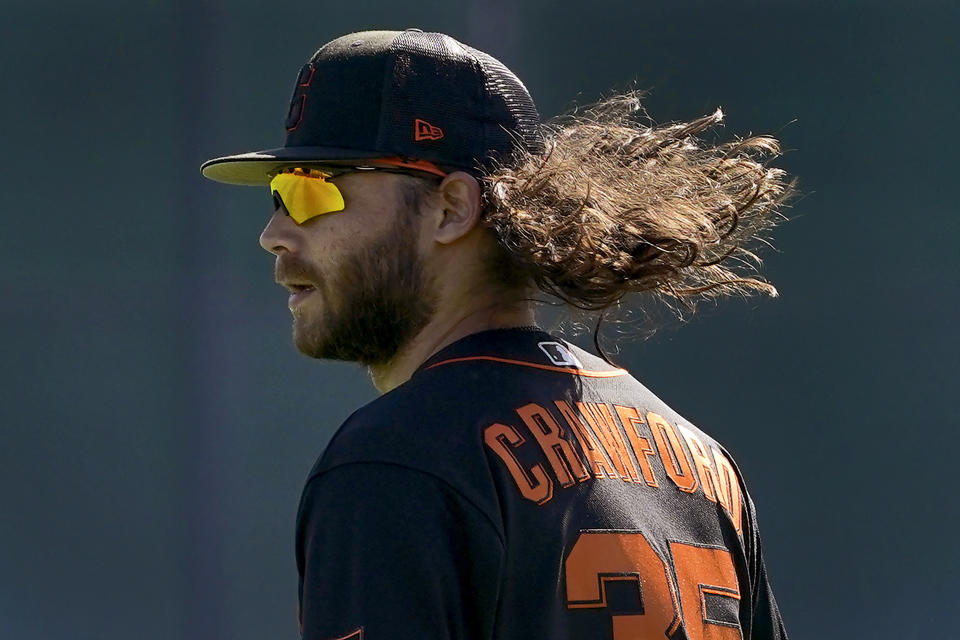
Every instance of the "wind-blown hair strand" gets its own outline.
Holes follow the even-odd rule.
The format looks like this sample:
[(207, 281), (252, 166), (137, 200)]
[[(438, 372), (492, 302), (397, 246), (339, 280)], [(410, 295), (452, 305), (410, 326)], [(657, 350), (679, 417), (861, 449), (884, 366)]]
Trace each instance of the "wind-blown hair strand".
[(523, 280), (577, 308), (589, 311), (606, 310), (628, 294), (645, 292), (692, 309), (696, 299), (761, 292), (777, 296), (774, 286), (752, 274), (761, 261), (752, 248), (782, 215), (779, 211), (793, 191), (795, 180), (788, 183), (784, 170), (766, 167), (769, 160), (780, 155), (780, 144), (770, 136), (756, 136), (716, 145), (706, 144), (696, 136), (723, 120), (722, 110), (689, 122), (646, 126), (635, 120), (643, 93), (636, 90), (613, 96), (544, 124), (546, 151), (542, 156), (522, 152), (508, 164), (498, 165), (484, 177), (484, 224), (492, 230), (515, 282)]

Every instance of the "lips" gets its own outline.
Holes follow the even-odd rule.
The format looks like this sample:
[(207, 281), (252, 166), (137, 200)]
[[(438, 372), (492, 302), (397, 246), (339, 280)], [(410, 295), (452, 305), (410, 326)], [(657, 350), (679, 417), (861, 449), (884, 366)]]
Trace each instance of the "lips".
[(286, 253), (278, 257), (275, 267), (275, 281), (289, 291), (290, 295), (288, 304), (291, 309), (302, 302), (317, 290), (318, 277), (310, 265), (297, 257)]
[(278, 279), (277, 283), (284, 287), (292, 294), (293, 294), (316, 288), (313, 282), (303, 279), (294, 280), (292, 279)]
[(285, 286), (291, 293), (288, 299), (288, 306), (291, 308), (299, 304), (317, 290), (313, 285), (285, 284)]

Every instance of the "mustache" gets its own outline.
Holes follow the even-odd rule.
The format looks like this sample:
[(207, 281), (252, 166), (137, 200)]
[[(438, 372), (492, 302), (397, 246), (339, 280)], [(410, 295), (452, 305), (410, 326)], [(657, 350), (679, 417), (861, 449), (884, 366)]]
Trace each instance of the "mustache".
[(309, 263), (297, 257), (285, 254), (284, 256), (278, 257), (275, 263), (274, 274), (275, 280), (278, 284), (284, 281), (308, 281), (319, 285), (321, 281), (320, 273)]

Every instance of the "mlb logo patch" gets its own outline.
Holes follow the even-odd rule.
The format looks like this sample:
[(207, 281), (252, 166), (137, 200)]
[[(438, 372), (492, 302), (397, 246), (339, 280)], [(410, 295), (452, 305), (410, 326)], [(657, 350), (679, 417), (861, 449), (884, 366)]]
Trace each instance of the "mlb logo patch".
[(560, 343), (552, 341), (548, 341), (538, 343), (539, 348), (544, 352), (552, 364), (560, 366), (571, 366), (582, 369), (582, 365), (578, 360), (570, 351), (567, 347)]

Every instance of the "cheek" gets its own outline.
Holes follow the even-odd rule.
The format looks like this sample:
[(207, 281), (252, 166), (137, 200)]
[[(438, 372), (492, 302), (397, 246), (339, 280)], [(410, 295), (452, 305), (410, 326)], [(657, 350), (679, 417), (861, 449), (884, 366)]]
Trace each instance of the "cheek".
[(343, 279), (343, 272), (353, 256), (366, 245), (367, 240), (364, 236), (363, 230), (345, 226), (331, 224), (324, 227), (318, 227), (303, 246), (302, 258), (310, 264), (313, 279), (317, 282), (319, 297), (316, 301), (327, 306), (336, 296), (337, 290), (341, 285), (337, 282)]
[(306, 235), (304, 249), (315, 264), (334, 268), (341, 263), (344, 257), (356, 253), (386, 237), (395, 238), (396, 234), (391, 232), (388, 223), (392, 214), (388, 211), (369, 213), (365, 211), (352, 211), (348, 210), (319, 216), (315, 224), (311, 224)]
[(343, 212), (321, 215), (304, 225), (304, 240), (301, 246), (303, 257), (319, 268), (326, 269), (338, 262), (338, 257), (350, 251), (351, 244), (355, 241), (356, 230), (333, 218), (343, 216)]

